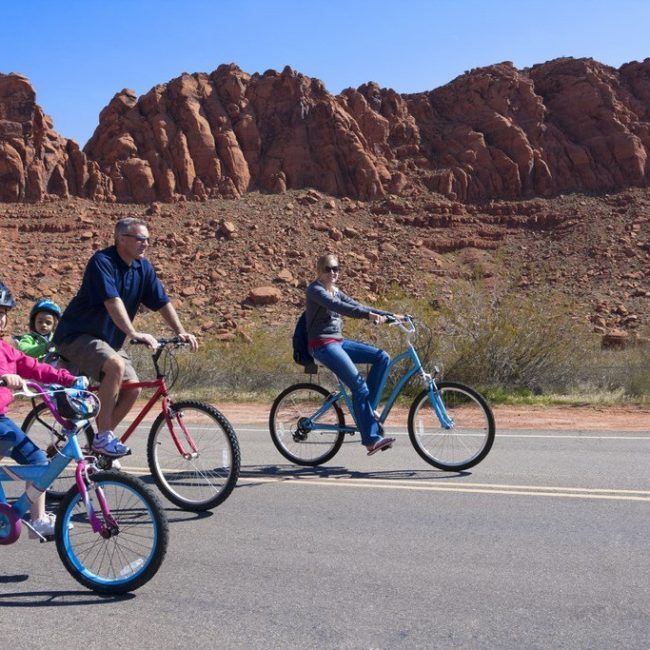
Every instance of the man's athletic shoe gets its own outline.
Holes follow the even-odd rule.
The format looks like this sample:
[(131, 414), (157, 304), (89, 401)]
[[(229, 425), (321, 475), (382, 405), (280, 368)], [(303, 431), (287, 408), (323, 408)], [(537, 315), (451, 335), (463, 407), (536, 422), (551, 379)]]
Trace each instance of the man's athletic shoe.
[(92, 450), (113, 458), (117, 458), (131, 454), (130, 448), (121, 443), (111, 430), (106, 432), (95, 434), (92, 445)]

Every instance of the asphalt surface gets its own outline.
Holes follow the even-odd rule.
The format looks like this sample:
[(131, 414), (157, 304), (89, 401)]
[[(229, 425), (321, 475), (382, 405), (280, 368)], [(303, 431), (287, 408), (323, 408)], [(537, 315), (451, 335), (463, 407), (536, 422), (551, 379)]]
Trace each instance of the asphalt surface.
[[(355, 437), (325, 466), (311, 470), (290, 465), (276, 452), (263, 425), (236, 426), (242, 451), (242, 476), (232, 496), (212, 513), (197, 515), (180, 511), (160, 496), (170, 520), (171, 538), (167, 558), (153, 581), (123, 599), (100, 597), (82, 588), (66, 573), (53, 544), (39, 544), (23, 536), (16, 545), (3, 547), (0, 574), (0, 633), (4, 647), (39, 648), (89, 647), (196, 648), (650, 648), (650, 432), (498, 431), (495, 445), (485, 462), (461, 474), (436, 471), (417, 456), (402, 428), (395, 429), (399, 441), (392, 450), (368, 458)], [(147, 480), (143, 435), (135, 439), (135, 454), (124, 464)]]

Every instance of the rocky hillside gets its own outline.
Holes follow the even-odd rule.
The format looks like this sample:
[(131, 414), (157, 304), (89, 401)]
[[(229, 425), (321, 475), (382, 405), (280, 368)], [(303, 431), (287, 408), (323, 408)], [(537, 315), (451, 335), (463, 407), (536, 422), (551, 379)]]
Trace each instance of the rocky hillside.
[(210, 74), (185, 74), (138, 97), (128, 89), (118, 93), (101, 113), (99, 126), (82, 152), (74, 142), (57, 134), (24, 76), (0, 74), (0, 255), (3, 261), (2, 279), (13, 287), (20, 301), (15, 324), (19, 330), (34, 297), (50, 295), (65, 305), (79, 286), (85, 263), (94, 250), (111, 243), (114, 220), (127, 215), (147, 216), (155, 239), (149, 253), (186, 321), (202, 335), (230, 340), (257, 321), (291, 320), (302, 305), (304, 287), (312, 279), (314, 258), (325, 250), (339, 251), (344, 271), (340, 282), (361, 300), (372, 302), (397, 284), (414, 296), (445, 303), (459, 290), (458, 280), (480, 278), (487, 290), (528, 294), (549, 286), (569, 297), (575, 318), (589, 330), (615, 342), (647, 336), (650, 319), (650, 195), (647, 157), (650, 144), (650, 59), (614, 69), (589, 59), (559, 59), (521, 71), (506, 63), (469, 71), (440, 89), (406, 96), (370, 83), (333, 97), (320, 82), (290, 70), (249, 75), (233, 65), (222, 65)]
[(0, 75), (0, 198), (5, 201), (35, 201), (48, 194), (141, 203), (240, 196), (251, 191), (278, 193), (291, 189), (313, 188), (330, 195), (371, 201), (391, 194), (414, 199), (431, 191), (461, 202), (553, 196), (572, 191), (605, 193), (632, 186), (648, 186), (649, 177), (647, 161), (650, 144), (650, 59), (613, 68), (589, 59), (564, 58), (520, 70), (508, 62), (469, 71), (441, 88), (406, 96), (371, 82), (332, 96), (320, 81), (288, 69), (249, 75), (234, 65), (222, 65), (210, 73), (186, 74), (157, 86), (141, 97), (126, 89), (116, 94), (100, 115), (98, 127), (81, 154), (75, 144), (56, 135), (35, 100), (28, 81), (16, 75)]
[(342, 266), (341, 285), (363, 302), (372, 302), (396, 285), (404, 288), (408, 294), (445, 305), (464, 287), (458, 282), (478, 277), (488, 292), (513, 291), (524, 296), (549, 287), (570, 299), (573, 315), (585, 330), (621, 341), (650, 333), (650, 189), (633, 189), (620, 194), (597, 197), (574, 195), (527, 201), (499, 201), (471, 207), (432, 193), (415, 199), (389, 197), (368, 202), (335, 198), (313, 191), (288, 191), (280, 196), (250, 192), (238, 200), (211, 199), (207, 201), (144, 205), (109, 204), (77, 199), (37, 205), (0, 203), (0, 255), (3, 261), (2, 277), (16, 292), (20, 301), (14, 320), (16, 330), (24, 327), (33, 299), (48, 294), (65, 305), (79, 286), (83, 269), (92, 252), (111, 243), (114, 220), (130, 214), (147, 218), (154, 239), (149, 252), (184, 321), (203, 336), (228, 340), (245, 333), (257, 322), (272, 324), (293, 319), (303, 305), (305, 285), (314, 277), (313, 265), (317, 255), (330, 249), (339, 253)]

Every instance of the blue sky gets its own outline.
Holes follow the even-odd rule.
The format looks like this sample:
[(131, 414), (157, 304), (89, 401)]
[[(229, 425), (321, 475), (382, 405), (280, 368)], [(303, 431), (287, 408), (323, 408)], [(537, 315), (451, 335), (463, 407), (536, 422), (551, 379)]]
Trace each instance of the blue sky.
[(219, 64), (233, 62), (249, 73), (290, 66), (306, 75), (321, 78), (331, 93), (372, 80), (403, 93), (434, 89), (448, 82), (466, 70), (508, 60), (521, 68), (562, 56), (590, 56), (611, 66), (649, 57), (650, 3), (645, 0), (516, 0), (347, 1), (231, 0), (3, 0), (1, 6), (0, 73), (21, 72), (29, 77), (36, 90), (38, 102), (53, 119), (57, 132), (84, 145), (97, 125), (99, 112), (121, 88), (132, 88), (139, 94), (184, 72), (212, 72)]

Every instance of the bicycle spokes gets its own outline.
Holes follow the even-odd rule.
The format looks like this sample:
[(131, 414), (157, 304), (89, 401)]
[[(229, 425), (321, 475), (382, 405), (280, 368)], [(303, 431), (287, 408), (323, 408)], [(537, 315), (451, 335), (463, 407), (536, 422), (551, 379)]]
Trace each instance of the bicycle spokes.
[(441, 382), (436, 391), (424, 390), (414, 400), (409, 415), (409, 436), (417, 452), (428, 462), (441, 469), (452, 470), (466, 469), (480, 462), (488, 454), (494, 439), (494, 421), (491, 411), (482, 396), (472, 389), (461, 384), (449, 382)]
[(149, 463), (156, 482), (163, 493), (181, 508), (199, 511), (213, 507), (225, 499), (234, 487), (239, 473), (239, 449), (235, 433), (226, 418), (215, 408), (201, 402), (188, 401), (177, 403), (161, 418), (154, 423), (148, 444)]

